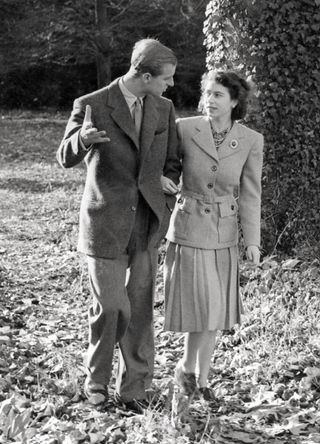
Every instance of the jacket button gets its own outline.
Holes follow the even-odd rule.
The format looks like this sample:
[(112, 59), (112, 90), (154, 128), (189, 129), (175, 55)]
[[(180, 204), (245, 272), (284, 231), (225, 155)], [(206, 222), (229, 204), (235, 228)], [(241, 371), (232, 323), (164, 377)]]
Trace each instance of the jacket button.
[(184, 200), (180, 197), (178, 200), (178, 203), (182, 203), (183, 201)]
[(136, 207), (135, 206), (131, 206), (131, 211), (135, 212), (136, 211)]
[(231, 205), (231, 210), (234, 210), (235, 209), (234, 205)]
[(214, 188), (213, 187), (213, 184), (212, 183), (208, 183), (207, 187), (210, 189)]
[(215, 165), (214, 164), (211, 168), (212, 171), (217, 171), (217, 166)]
[(205, 213), (208, 213), (206, 214), (210, 213), (210, 209), (209, 208), (205, 208), (204, 212), (205, 210)]

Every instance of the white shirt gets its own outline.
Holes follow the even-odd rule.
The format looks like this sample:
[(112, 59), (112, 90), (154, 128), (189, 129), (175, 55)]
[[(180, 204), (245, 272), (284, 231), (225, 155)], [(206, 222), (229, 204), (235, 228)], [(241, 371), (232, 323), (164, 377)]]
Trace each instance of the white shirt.
[(134, 104), (137, 99), (139, 100), (142, 108), (143, 108), (143, 97), (138, 97), (136, 96), (127, 89), (124, 83), (123, 78), (120, 78), (119, 83), (119, 87), (126, 101), (130, 111), (131, 115), (132, 116), (133, 116)]

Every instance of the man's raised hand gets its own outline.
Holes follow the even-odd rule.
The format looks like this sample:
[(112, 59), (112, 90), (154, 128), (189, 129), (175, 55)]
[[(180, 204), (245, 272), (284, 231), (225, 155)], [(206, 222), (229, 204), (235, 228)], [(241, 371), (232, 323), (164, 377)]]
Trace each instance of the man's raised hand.
[(87, 148), (93, 144), (108, 142), (111, 140), (107, 137), (105, 131), (98, 131), (98, 129), (93, 126), (92, 117), (92, 109), (90, 105), (86, 105), (85, 115), (84, 118), (81, 130), (80, 131), (80, 136), (83, 143)]

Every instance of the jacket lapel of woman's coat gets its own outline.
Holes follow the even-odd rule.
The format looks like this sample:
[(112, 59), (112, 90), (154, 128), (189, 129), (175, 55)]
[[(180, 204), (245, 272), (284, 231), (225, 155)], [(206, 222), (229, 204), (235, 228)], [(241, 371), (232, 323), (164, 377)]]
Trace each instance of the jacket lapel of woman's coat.
[(211, 129), (210, 123), (207, 117), (200, 117), (195, 126), (195, 131), (191, 138), (199, 147), (218, 162), (219, 160), (219, 156), (216, 149)]

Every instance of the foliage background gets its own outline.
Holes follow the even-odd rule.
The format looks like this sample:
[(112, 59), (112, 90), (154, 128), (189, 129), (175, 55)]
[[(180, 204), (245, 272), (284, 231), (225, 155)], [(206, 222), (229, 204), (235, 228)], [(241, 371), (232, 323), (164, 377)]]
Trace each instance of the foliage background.
[(239, 70), (256, 84), (256, 99), (252, 104), (252, 112), (248, 119), (250, 125), (265, 135), (265, 165), (263, 175), (263, 233), (265, 251), (277, 251), (304, 256), (310, 254), (319, 258), (320, 211), (319, 138), (320, 108), (320, 4), (319, 0), (267, 0), (213, 0), (208, 3), (205, 27), (207, 55), (207, 66), (217, 68), (224, 66)]
[(179, 62), (176, 75), (176, 87), (168, 94), (178, 107), (196, 106), (198, 98), (199, 80), (205, 66), (205, 49), (203, 45), (202, 27), (205, 16), (206, 1), (181, 0), (173, 2), (169, 0), (146, 0), (98, 1), (104, 7), (105, 25), (101, 31), (97, 25), (96, 21), (95, 1), (89, 0), (27, 0), (23, 2), (16, 0), (2, 0), (0, 4), (0, 101), (6, 108), (19, 108), (23, 107), (36, 109), (46, 106), (70, 109), (74, 98), (97, 88), (96, 64), (103, 60), (108, 82), (128, 70), (131, 51), (135, 41), (147, 37), (154, 37), (170, 47), (176, 52)]

